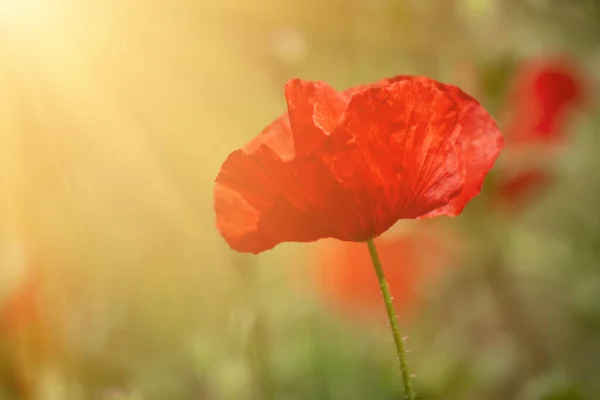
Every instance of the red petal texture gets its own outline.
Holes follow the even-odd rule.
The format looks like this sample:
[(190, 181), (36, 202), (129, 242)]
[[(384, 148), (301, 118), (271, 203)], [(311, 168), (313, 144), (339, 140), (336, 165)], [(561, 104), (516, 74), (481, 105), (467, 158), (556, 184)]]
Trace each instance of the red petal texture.
[[(401, 318), (409, 317), (419, 306), (422, 300), (419, 292), (440, 277), (449, 269), (457, 264), (459, 253), (446, 232), (426, 227), (399, 235), (390, 233), (379, 237), (375, 241), (394, 302), (396, 310)], [(334, 309), (348, 316), (358, 318), (373, 318), (385, 323), (386, 315), (381, 292), (367, 247), (365, 243), (344, 242), (335, 240), (326, 240), (319, 243), (316, 248), (314, 260), (313, 276), (317, 293)]]
[(217, 228), (232, 248), (237, 251), (259, 253), (286, 241), (307, 242), (329, 237), (347, 241), (361, 241), (378, 236), (400, 219), (433, 217), (439, 215), (457, 216), (468, 201), (480, 192), (484, 178), (502, 149), (503, 140), (495, 122), (479, 103), (457, 88), (423, 77), (400, 76), (338, 92), (325, 83), (293, 79), (284, 86), (289, 111), (276, 120), (245, 147), (230, 154), (222, 166), (216, 180), (214, 194)]

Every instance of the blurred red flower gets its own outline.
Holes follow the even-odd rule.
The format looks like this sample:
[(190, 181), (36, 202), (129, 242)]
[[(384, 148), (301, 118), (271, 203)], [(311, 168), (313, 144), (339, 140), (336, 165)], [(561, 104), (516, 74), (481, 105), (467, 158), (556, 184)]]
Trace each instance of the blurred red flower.
[(523, 171), (511, 177), (502, 177), (498, 186), (497, 191), (498, 198), (504, 204), (508, 204), (513, 206), (526, 202), (536, 191), (548, 186), (552, 180), (552, 175), (547, 171), (539, 168)]
[(330, 237), (346, 241), (362, 241), (379, 236), (400, 219), (426, 218), (441, 215), (455, 216), (461, 213), (467, 202), (481, 191), (484, 178), (493, 165), (503, 146), (503, 139), (495, 122), (479, 103), (456, 87), (440, 83), (425, 77), (399, 76), (339, 92), (322, 82), (291, 80), (284, 86), (289, 111), (277, 119), (245, 147), (231, 153), (221, 167), (214, 190), (217, 229), (235, 251), (259, 253), (286, 241), (307, 242)]
[(506, 129), (507, 140), (516, 143), (559, 143), (564, 138), (565, 124), (574, 108), (584, 106), (588, 101), (584, 79), (575, 62), (565, 56), (556, 56), (527, 61), (520, 69), (515, 79), (513, 90), (508, 100), (508, 106), (511, 116), (510, 121)]
[[(447, 269), (456, 264), (458, 257), (458, 248), (442, 230), (419, 226), (416, 230), (398, 235), (391, 232), (376, 239), (375, 241), (394, 301), (394, 305), (401, 318), (408, 317), (421, 301), (420, 289), (431, 283)], [(328, 303), (348, 316), (357, 316), (361, 318), (374, 318), (386, 321), (385, 307), (381, 299), (381, 292), (369, 253), (362, 243), (345, 242), (334, 240), (325, 240), (318, 243), (314, 264), (315, 268), (314, 280), (318, 291)]]
[(505, 166), (499, 180), (497, 198), (501, 203), (513, 207), (528, 199), (536, 192), (548, 186), (553, 181), (553, 176), (547, 169), (548, 161), (554, 158), (558, 146), (562, 145), (568, 131), (567, 123), (575, 109), (585, 107), (590, 100), (586, 91), (584, 78), (574, 62), (563, 56), (558, 57), (549, 57), (525, 63), (517, 73), (512, 93), (508, 100), (509, 121), (506, 128), (507, 149)]
[(6, 267), (19, 269), (16, 279), (11, 279), (12, 283), (2, 282), (7, 286), (0, 301), (0, 343), (4, 346), (3, 361), (4, 370), (0, 369), (0, 376), (18, 393), (19, 397), (25, 399), (34, 398), (38, 376), (40, 368), (44, 368), (53, 357), (56, 349), (56, 343), (51, 326), (44, 311), (42, 299), (43, 286), (40, 271), (28, 261), (24, 261), (24, 265), (2, 265)]
[(14, 287), (7, 296), (0, 304), (0, 330), (5, 334), (18, 334), (24, 330), (36, 329), (41, 321), (40, 306), (40, 290), (39, 277), (31, 271), (27, 271), (21, 282), (16, 283)]

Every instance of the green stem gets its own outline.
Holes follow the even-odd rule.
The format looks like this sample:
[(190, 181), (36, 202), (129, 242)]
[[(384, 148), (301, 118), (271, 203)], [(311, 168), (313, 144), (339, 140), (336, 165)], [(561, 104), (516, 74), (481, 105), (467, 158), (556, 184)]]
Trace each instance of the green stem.
[(251, 310), (254, 318), (252, 327), (249, 333), (247, 353), (251, 367), (253, 383), (254, 397), (265, 400), (271, 400), (276, 398), (276, 382), (272, 372), (270, 360), (269, 328), (267, 319), (262, 309), (262, 305), (257, 297), (260, 283), (258, 279), (258, 267), (255, 256), (252, 258), (245, 256), (234, 259), (234, 264), (238, 269), (244, 284), (242, 287), (243, 300), (251, 306)]
[(254, 380), (260, 385), (257, 389), (257, 397), (266, 400), (271, 400), (276, 398), (276, 389), (273, 374), (272, 376), (269, 355), (269, 344), (267, 326), (267, 322), (262, 314), (257, 314), (254, 326), (252, 330), (252, 341), (253, 347), (251, 357), (256, 375)]
[(367, 243), (371, 257), (382, 293), (395, 344), (406, 395), (408, 400), (415, 400), (416, 396), (411, 381), (411, 376), (408, 369), (407, 358), (407, 354), (403, 339), (400, 333), (396, 313), (394, 308), (391, 294), (389, 288), (376, 247), (372, 239), (368, 239)]

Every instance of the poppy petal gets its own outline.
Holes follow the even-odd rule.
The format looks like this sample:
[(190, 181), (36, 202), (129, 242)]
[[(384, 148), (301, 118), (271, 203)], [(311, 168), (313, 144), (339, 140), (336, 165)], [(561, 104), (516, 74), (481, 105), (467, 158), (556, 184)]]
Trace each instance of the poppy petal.
[(461, 129), (460, 136), (461, 148), (466, 170), (464, 186), (459, 196), (452, 199), (445, 205), (428, 213), (420, 218), (429, 218), (441, 215), (456, 216), (460, 214), (468, 202), (480, 193), (483, 186), (484, 178), (494, 165), (495, 161), (504, 147), (504, 140), (496, 122), (478, 102), (458, 88), (453, 86), (438, 83), (438, 87), (447, 92), (456, 102), (459, 110), (459, 124)]
[(260, 146), (264, 145), (273, 151), (281, 160), (288, 161), (294, 158), (294, 144), (289, 119), (287, 113), (278, 118), (269, 125), (255, 138), (246, 145), (242, 150), (247, 154), (255, 153)]
[(218, 229), (234, 250), (258, 253), (286, 241), (306, 242), (331, 237), (346, 241), (362, 241), (379, 236), (401, 218), (420, 218), (443, 214), (457, 215), (469, 200), (480, 191), (484, 177), (493, 164), (503, 144), (495, 123), (477, 102), (458, 89), (423, 77), (400, 76), (337, 93), (325, 83), (292, 80), (284, 87), (289, 111), (273, 122), (255, 139), (242, 149), (232, 152), (221, 167), (214, 193)]
[(400, 218), (415, 218), (442, 206), (460, 193), (465, 179), (464, 162), (458, 149), (461, 130), (458, 121), (459, 111), (455, 100), (432, 84), (418, 80), (402, 80), (383, 87), (367, 89), (353, 97), (344, 116), (343, 122), (331, 139), (342, 144), (339, 157), (348, 157), (347, 146), (354, 146), (359, 149), (360, 161), (355, 161), (353, 175), (344, 178), (362, 200), (364, 217), (368, 218), (376, 209), (373, 230), (382, 233)]
[(343, 240), (352, 240), (354, 231), (363, 229), (350, 226), (356, 220), (349, 217), (355, 208), (352, 201), (336, 202), (331, 199), (349, 199), (352, 193), (346, 193), (334, 176), (326, 163), (314, 158), (296, 159), (290, 162), (284, 162), (269, 148), (264, 145), (251, 154), (247, 154), (240, 150), (231, 154), (222, 166), (216, 181), (214, 200), (218, 229), (231, 247), (239, 251), (257, 253), (270, 249), (279, 243), (288, 241), (303, 242), (315, 241), (321, 238), (341, 235)]
[(286, 83), (284, 90), (288, 106), (288, 112), (296, 154), (299, 157), (311, 153), (320, 148), (325, 139), (338, 124), (343, 112), (347, 106), (345, 99), (330, 86), (323, 82), (315, 82), (293, 79)]

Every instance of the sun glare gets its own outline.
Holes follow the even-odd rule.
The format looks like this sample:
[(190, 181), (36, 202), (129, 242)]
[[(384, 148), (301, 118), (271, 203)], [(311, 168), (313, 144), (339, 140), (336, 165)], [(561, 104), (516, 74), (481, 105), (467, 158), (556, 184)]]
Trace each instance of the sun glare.
[(0, 19), (3, 21), (13, 21), (17, 19), (27, 18), (29, 16), (33, 16), (39, 13), (44, 7), (45, 0), (0, 0)]

